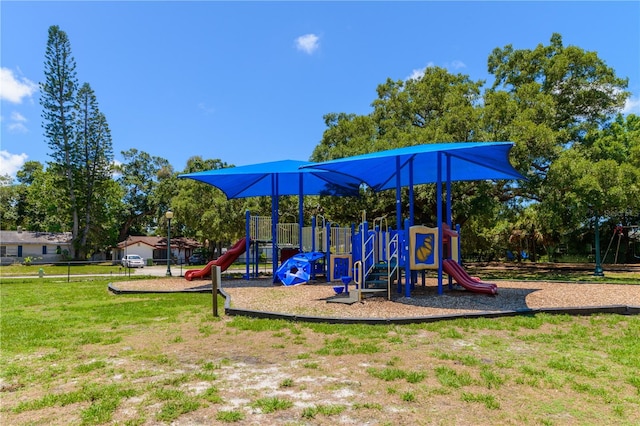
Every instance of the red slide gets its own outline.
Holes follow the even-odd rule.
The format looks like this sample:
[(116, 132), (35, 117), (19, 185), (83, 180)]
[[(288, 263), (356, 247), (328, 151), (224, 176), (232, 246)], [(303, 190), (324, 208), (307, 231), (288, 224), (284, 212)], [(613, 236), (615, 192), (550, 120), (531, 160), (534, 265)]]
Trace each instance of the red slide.
[(201, 279), (211, 276), (211, 271), (213, 266), (220, 266), (221, 271), (225, 271), (241, 254), (245, 252), (246, 246), (246, 237), (244, 237), (237, 242), (221, 256), (217, 259), (209, 262), (203, 269), (197, 270), (195, 269), (186, 271), (185, 275), (185, 279), (189, 281), (193, 280), (195, 278), (201, 278)]
[(473, 292), (482, 293), (493, 295), (497, 294), (497, 284), (485, 283), (471, 276), (455, 261), (451, 259), (445, 259), (443, 262), (443, 268), (444, 272), (451, 276), (459, 284), (466, 289)]

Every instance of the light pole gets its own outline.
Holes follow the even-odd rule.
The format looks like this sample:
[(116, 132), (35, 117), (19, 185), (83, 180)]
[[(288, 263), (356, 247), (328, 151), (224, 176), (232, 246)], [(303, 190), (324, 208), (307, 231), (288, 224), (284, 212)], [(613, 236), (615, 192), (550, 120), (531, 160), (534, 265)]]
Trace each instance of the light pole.
[[(127, 237), (125, 241), (125, 245), (124, 258), (122, 259), (126, 260), (127, 258), (127, 249), (129, 237), (129, 235), (127, 235)], [(128, 269), (125, 265), (122, 265), (122, 263), (120, 264), (125, 267), (125, 271), (124, 272), (126, 277), (127, 269)], [(129, 271), (130, 273), (130, 268)]]
[(181, 237), (179, 244), (179, 250), (180, 268), (180, 277), (183, 277), (182, 269), (183, 261), (183, 257), (181, 253), (183, 252), (183, 240)]
[(166, 276), (172, 276), (171, 270), (170, 267), (170, 259), (171, 247), (170, 238), (171, 220), (173, 217), (173, 213), (170, 209), (166, 212), (165, 217), (167, 218), (168, 222), (167, 246), (167, 267)]

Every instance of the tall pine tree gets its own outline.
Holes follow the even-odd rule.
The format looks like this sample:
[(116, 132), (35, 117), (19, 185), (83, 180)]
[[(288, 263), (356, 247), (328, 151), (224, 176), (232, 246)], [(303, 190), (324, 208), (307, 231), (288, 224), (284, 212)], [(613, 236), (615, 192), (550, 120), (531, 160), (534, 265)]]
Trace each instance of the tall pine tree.
[(75, 144), (78, 150), (79, 157), (77, 183), (81, 184), (82, 190), (77, 196), (81, 201), (78, 209), (82, 211), (81, 226), (78, 237), (80, 255), (87, 255), (88, 243), (92, 234), (99, 238), (101, 237), (100, 223), (106, 223), (105, 213), (107, 207), (99, 195), (106, 191), (111, 180), (113, 157), (113, 152), (111, 134), (105, 116), (100, 112), (95, 94), (88, 83), (84, 83), (77, 93), (75, 108)]
[(57, 26), (51, 26), (48, 31), (48, 40), (45, 55), (45, 81), (40, 84), (41, 97), (40, 102), (43, 108), (43, 121), (44, 133), (50, 149), (50, 155), (53, 160), (50, 165), (59, 176), (64, 183), (69, 200), (70, 214), (72, 218), (73, 258), (77, 256), (79, 221), (79, 213), (75, 178), (77, 174), (78, 152), (73, 130), (74, 126), (73, 120), (74, 102), (78, 84), (76, 76), (76, 64), (71, 52), (71, 45), (66, 33)]
[(67, 198), (66, 202), (58, 204), (58, 215), (67, 217), (72, 231), (73, 247), (72, 258), (83, 259), (90, 254), (90, 247), (96, 247), (96, 243), (91, 241), (92, 237), (99, 240), (102, 236), (101, 224), (109, 222), (105, 218), (107, 207), (100, 196), (113, 187), (111, 177), (113, 158), (111, 134), (104, 114), (100, 112), (95, 94), (87, 82), (79, 88), (76, 76), (76, 64), (71, 52), (70, 42), (66, 33), (57, 26), (50, 26), (48, 34), (48, 39), (45, 57), (45, 80), (40, 86), (42, 95), (40, 101), (43, 108), (43, 126), (52, 159), (50, 167), (57, 179), (58, 184), (63, 187)]

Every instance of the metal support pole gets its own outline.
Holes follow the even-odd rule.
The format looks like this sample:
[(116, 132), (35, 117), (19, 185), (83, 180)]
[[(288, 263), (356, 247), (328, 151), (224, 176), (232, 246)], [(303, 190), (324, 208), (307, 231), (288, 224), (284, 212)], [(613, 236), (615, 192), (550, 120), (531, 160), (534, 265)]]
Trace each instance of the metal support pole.
[(603, 269), (601, 264), (600, 249), (599, 223), (599, 216), (596, 211), (595, 218), (595, 224), (594, 222), (595, 230), (595, 261), (596, 263), (594, 272), (594, 276), (603, 277), (604, 275)]
[(168, 225), (167, 246), (167, 267), (166, 276), (172, 276), (170, 266), (171, 258), (170, 260), (171, 248), (170, 238), (171, 222), (171, 218), (168, 218)]
[(438, 295), (443, 295), (443, 289), (442, 281), (443, 275), (443, 239), (442, 241), (443, 233), (443, 220), (442, 197), (442, 153), (439, 152), (437, 156), (437, 170), (436, 193), (438, 238), (437, 240), (439, 257), (438, 262), (438, 289), (437, 291)]

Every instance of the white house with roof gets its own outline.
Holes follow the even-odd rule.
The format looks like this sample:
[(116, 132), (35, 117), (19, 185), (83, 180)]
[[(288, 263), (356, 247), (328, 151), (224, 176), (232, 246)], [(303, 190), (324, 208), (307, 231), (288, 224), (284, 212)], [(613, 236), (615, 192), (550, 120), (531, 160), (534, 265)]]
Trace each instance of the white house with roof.
[(54, 233), (48, 232), (26, 231), (19, 229), (15, 231), (10, 231), (4, 230), (0, 231), (0, 264), (23, 263), (25, 258), (30, 258), (38, 262), (53, 262), (63, 260), (65, 255), (68, 255), (71, 251), (71, 243), (72, 237), (71, 233)]
[[(142, 257), (147, 263), (150, 258), (152, 263), (166, 264), (167, 254), (167, 238), (156, 236), (129, 236), (126, 240), (119, 242), (112, 251), (112, 258), (113, 262), (119, 262), (125, 255), (136, 254)], [(186, 259), (192, 254), (194, 249), (201, 247), (201, 244), (196, 241), (189, 238), (179, 237), (171, 238), (171, 259), (176, 263), (186, 263)]]

